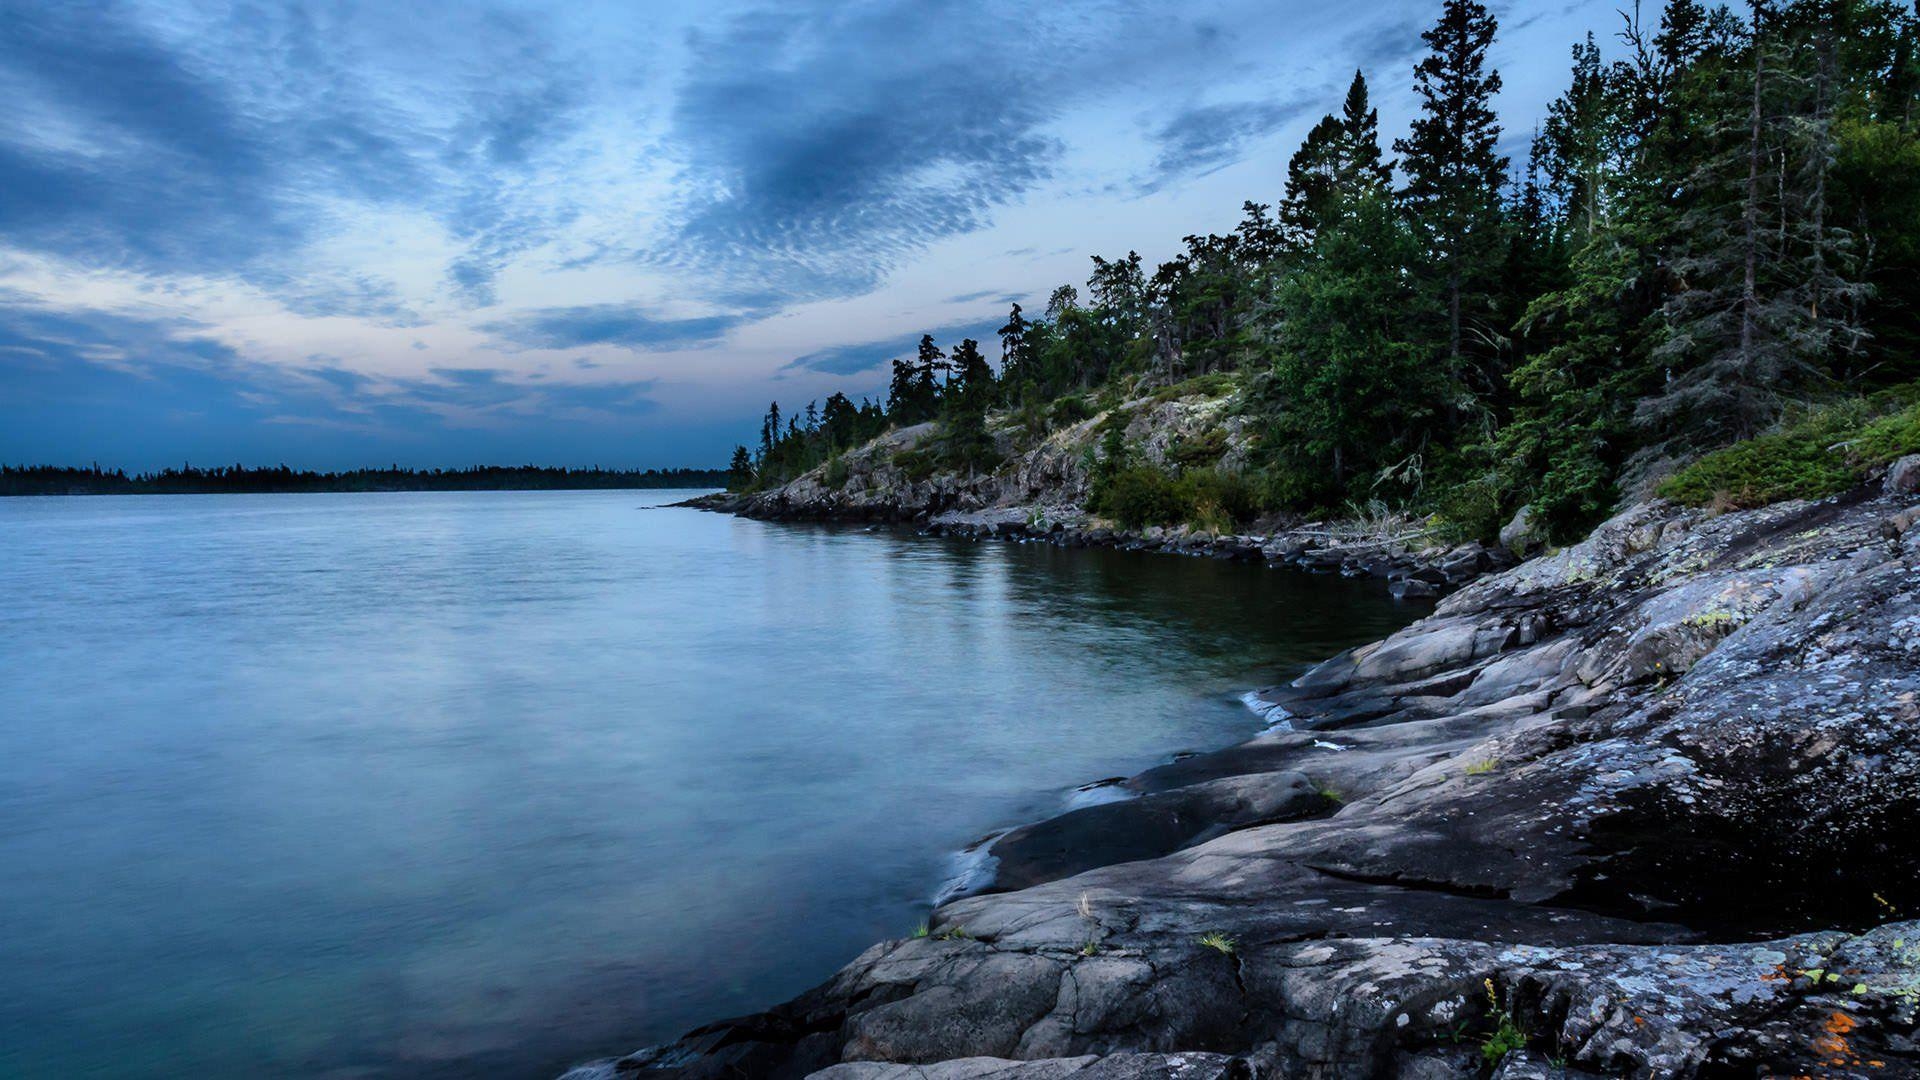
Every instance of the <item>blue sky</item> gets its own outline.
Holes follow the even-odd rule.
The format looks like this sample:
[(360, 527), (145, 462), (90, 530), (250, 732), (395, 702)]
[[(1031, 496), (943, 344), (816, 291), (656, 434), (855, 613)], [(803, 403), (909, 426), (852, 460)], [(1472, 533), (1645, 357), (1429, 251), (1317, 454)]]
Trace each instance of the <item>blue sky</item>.
[[(1037, 307), (1054, 284), (1085, 279), (1089, 254), (1169, 256), (1185, 234), (1230, 228), (1244, 199), (1276, 200), (1290, 151), (1361, 67), (1373, 85), (1388, 139), (1410, 119), (1409, 74), (1439, 0), (1338, 5), (1290, 0), (993, 2), (703, 3), (113, 3), (0, 0), (0, 367), (0, 461), (157, 465), (239, 461), (330, 468), (394, 461), (427, 467), (488, 461), (635, 466), (720, 463), (773, 397), (793, 406), (839, 389), (878, 393), (886, 362), (931, 329), (947, 340), (990, 333), (1013, 298)], [(1502, 112), (1519, 144), (1565, 81), (1572, 41), (1619, 27), (1613, 3), (1501, 5)]]

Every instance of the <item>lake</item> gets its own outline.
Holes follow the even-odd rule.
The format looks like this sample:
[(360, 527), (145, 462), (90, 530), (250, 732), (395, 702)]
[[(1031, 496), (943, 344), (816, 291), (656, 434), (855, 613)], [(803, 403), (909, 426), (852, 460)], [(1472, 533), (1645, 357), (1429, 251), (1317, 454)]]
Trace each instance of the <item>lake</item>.
[(663, 506), (690, 493), (617, 491), (0, 499), (0, 1076), (540, 1076), (779, 1001), (820, 981), (874, 940), (910, 933), (956, 866), (955, 852), (992, 830), (1056, 812), (1075, 786), (1250, 737), (1260, 725), (1237, 695), (1425, 613), (1387, 598), (1383, 585), (1201, 559), (917, 537), (897, 530), (770, 524)]

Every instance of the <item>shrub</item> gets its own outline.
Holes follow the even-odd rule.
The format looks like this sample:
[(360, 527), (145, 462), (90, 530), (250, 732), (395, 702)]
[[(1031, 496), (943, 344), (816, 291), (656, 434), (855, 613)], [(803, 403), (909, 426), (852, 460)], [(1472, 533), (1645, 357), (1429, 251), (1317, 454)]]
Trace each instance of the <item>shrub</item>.
[(1056, 428), (1068, 426), (1091, 418), (1097, 413), (1083, 395), (1066, 395), (1054, 401), (1048, 409), (1047, 418), (1048, 426)]
[(1222, 932), (1214, 931), (1201, 935), (1198, 939), (1198, 943), (1203, 946), (1214, 950), (1224, 955), (1232, 955), (1236, 950), (1237, 944), (1234, 938)]
[(823, 482), (829, 489), (838, 490), (844, 487), (849, 477), (849, 469), (843, 457), (837, 452), (827, 461), (823, 476)]
[(1223, 429), (1213, 428), (1195, 437), (1176, 440), (1168, 449), (1167, 456), (1172, 463), (1184, 469), (1212, 467), (1223, 457), (1227, 449), (1227, 436)]
[(930, 448), (896, 452), (892, 457), (893, 464), (901, 469), (910, 481), (918, 482), (931, 476), (938, 468), (940, 461), (938, 453)]
[(1193, 377), (1160, 389), (1152, 396), (1155, 402), (1163, 403), (1194, 396), (1220, 397), (1233, 391), (1237, 385), (1234, 375), (1229, 372), (1214, 372)]
[(1097, 480), (1089, 500), (1089, 509), (1112, 518), (1128, 529), (1185, 521), (1192, 506), (1175, 478), (1151, 466), (1127, 466)]
[(1196, 527), (1217, 533), (1232, 532), (1239, 522), (1251, 519), (1258, 513), (1258, 502), (1254, 492), (1244, 477), (1236, 473), (1226, 473), (1211, 468), (1183, 474), (1177, 486), (1189, 508), (1184, 519)]

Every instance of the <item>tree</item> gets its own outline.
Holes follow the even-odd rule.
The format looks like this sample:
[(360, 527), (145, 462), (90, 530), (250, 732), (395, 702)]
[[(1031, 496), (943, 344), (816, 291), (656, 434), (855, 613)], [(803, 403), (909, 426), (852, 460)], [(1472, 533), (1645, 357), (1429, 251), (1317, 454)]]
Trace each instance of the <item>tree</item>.
[(954, 349), (952, 360), (955, 375), (944, 400), (943, 419), (947, 455), (950, 461), (967, 469), (970, 474), (993, 455), (993, 443), (986, 426), (986, 414), (995, 394), (993, 370), (979, 350), (976, 340), (965, 339)]
[(1371, 105), (1363, 73), (1356, 71), (1339, 116), (1329, 114), (1316, 124), (1289, 163), (1285, 195), (1279, 210), (1280, 243), (1288, 250), (1300, 254), (1309, 249), (1318, 230), (1327, 223), (1337, 202), (1368, 189), (1385, 189), (1391, 182), (1392, 164), (1382, 160), (1378, 132), (1378, 113)]
[[(1410, 136), (1393, 144), (1408, 178), (1402, 195), (1431, 254), (1444, 307), (1445, 350), (1450, 374), (1456, 379), (1467, 377), (1466, 330), (1469, 320), (1484, 308), (1477, 300), (1487, 295), (1503, 251), (1500, 197), (1509, 161), (1496, 151), (1501, 130), (1491, 102), (1502, 86), (1500, 75), (1486, 68), (1487, 53), (1495, 37), (1497, 22), (1478, 0), (1445, 0), (1441, 20), (1422, 36), (1432, 52), (1415, 67), (1415, 90), (1422, 113), (1412, 122)], [(1482, 377), (1477, 390), (1490, 391), (1492, 380)]]
[(1288, 313), (1278, 333), (1278, 357), (1264, 392), (1271, 421), (1261, 443), (1279, 477), (1279, 497), (1298, 506), (1330, 505), (1369, 486), (1359, 482), (1424, 447), (1437, 392), (1433, 370), (1411, 343), (1409, 320), (1416, 307), (1403, 267), (1414, 257), (1415, 241), (1389, 197), (1382, 193), (1362, 193), (1317, 237), (1310, 263), (1283, 283), (1280, 302)]
[(754, 470), (750, 454), (744, 445), (735, 445), (728, 471), (728, 489), (735, 491), (742, 491), (751, 487), (754, 480)]
[(1030, 323), (1025, 318), (1020, 304), (1014, 302), (1011, 307), (1007, 321), (997, 332), (1002, 344), (1002, 378), (1004, 382), (1011, 383), (1029, 379), (1033, 376), (1030, 344), (1028, 340)]
[(1859, 279), (1854, 238), (1832, 220), (1831, 165), (1838, 153), (1833, 118), (1836, 93), (1836, 21), (1796, 6), (1780, 11), (1756, 1), (1737, 83), (1745, 108), (1722, 111), (1703, 133), (1704, 150), (1690, 180), (1697, 197), (1677, 221), (1671, 264), (1679, 286), (1662, 310), (1664, 337), (1652, 354), (1667, 376), (1658, 391), (1638, 405), (1635, 418), (1653, 443), (1674, 450), (1698, 449), (1755, 433), (1777, 417), (1787, 396), (1826, 377), (1836, 357), (1856, 351), (1864, 339), (1858, 315), (1869, 291)]

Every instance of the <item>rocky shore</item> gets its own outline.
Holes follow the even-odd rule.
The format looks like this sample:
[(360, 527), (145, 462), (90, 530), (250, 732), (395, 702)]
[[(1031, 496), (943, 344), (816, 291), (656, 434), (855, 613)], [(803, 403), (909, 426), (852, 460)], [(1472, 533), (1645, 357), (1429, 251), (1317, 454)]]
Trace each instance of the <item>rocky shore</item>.
[(1258, 534), (1218, 534), (1182, 527), (1127, 530), (1099, 520), (1073, 506), (1037, 504), (940, 511), (897, 507), (848, 509), (831, 504), (794, 504), (782, 491), (757, 495), (715, 495), (696, 498), (683, 505), (766, 520), (877, 523), (913, 528), (926, 535), (1039, 542), (1074, 548), (1103, 547), (1121, 550), (1261, 562), (1311, 571), (1384, 578), (1395, 597), (1431, 598), (1520, 560), (1513, 550), (1478, 543), (1434, 544), (1421, 531), (1383, 532), (1356, 527), (1311, 523)]
[[(1260, 694), (1277, 726), (1246, 744), (1150, 769), (1121, 784), (1127, 796), (1011, 831), (992, 843), (993, 883), (936, 909), (926, 936), (876, 945), (819, 988), (764, 1013), (707, 1026), (670, 1045), (576, 1068), (568, 1078), (824, 1075), (835, 1080), (1110, 1077), (1883, 1077), (1920, 1075), (1920, 921), (1920, 849), (1920, 463), (1904, 462), (1882, 482), (1832, 499), (1723, 514), (1653, 502), (1626, 509), (1579, 544), (1467, 582), (1420, 622)], [(1211, 537), (1206, 554), (1288, 561), (1284, 540)], [(1077, 526), (1036, 521), (1024, 533), (1070, 543)]]

